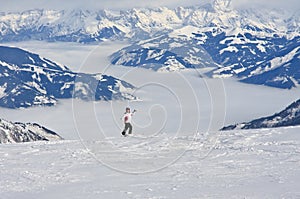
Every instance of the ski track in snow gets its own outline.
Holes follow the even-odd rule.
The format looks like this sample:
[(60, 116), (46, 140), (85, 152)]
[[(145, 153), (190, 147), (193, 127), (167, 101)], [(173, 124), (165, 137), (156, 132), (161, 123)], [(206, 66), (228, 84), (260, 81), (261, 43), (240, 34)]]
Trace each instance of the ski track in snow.
[[(205, 135), (199, 134), (194, 137), (170, 137), (163, 135), (146, 139), (137, 137), (115, 138), (108, 138), (97, 141), (87, 141), (83, 144), (79, 141), (41, 142), (18, 144), (8, 144), (0, 145), (0, 198), (122, 198), (300, 198), (298, 183), (300, 179), (300, 140), (299, 127), (288, 128), (219, 132), (213, 134)], [(184, 153), (180, 159), (169, 165), (168, 164), (179, 156), (183, 151)], [(155, 172), (144, 173), (150, 170)]]

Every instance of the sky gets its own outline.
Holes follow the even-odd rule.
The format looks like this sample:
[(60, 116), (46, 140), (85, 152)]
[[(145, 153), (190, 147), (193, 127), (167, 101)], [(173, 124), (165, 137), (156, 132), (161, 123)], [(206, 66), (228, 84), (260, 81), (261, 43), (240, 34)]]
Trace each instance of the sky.
[[(4, 12), (13, 11), (21, 11), (38, 8), (55, 9), (79, 9), (77, 8), (86, 9), (110, 9), (114, 10), (127, 9), (135, 7), (157, 7), (161, 6), (172, 7), (184, 6), (201, 5), (213, 0), (149, 0), (109, 0), (8, 0), (0, 0), (1, 6), (0, 11)], [(239, 7), (249, 7), (264, 6), (274, 8), (284, 8), (296, 10), (300, 10), (300, 0), (232, 0), (234, 6)]]

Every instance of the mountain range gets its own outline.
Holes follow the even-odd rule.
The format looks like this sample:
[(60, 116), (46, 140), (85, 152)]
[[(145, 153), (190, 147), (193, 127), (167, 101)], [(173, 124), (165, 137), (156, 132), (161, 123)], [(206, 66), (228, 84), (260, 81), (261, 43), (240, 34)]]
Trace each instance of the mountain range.
[(31, 10), (22, 12), (0, 13), (0, 42), (36, 40), (76, 42), (84, 43), (95, 42), (101, 42), (107, 40), (124, 40), (129, 41), (130, 45), (110, 55), (111, 63), (131, 67), (141, 67), (158, 71), (176, 71), (188, 68), (210, 68), (212, 72), (206, 73), (211, 77), (217, 78), (236, 77), (242, 82), (269, 86), (286, 89), (298, 87), (300, 82), (300, 69), (299, 65), (300, 49), (300, 13), (279, 9), (258, 8), (240, 9), (234, 8), (230, 0), (215, 0), (210, 3), (200, 6), (169, 8), (164, 7), (154, 8), (138, 8), (118, 11), (106, 10), (93, 11), (87, 10)]
[(287, 107), (287, 108), (282, 111), (271, 116), (261, 118), (248, 122), (232, 125), (222, 128), (222, 130), (227, 130), (244, 129), (248, 129), (269, 128), (280, 127), (289, 126), (293, 126), (300, 125), (300, 98), (299, 100), (293, 103)]
[(136, 99), (130, 93), (134, 86), (126, 82), (108, 75), (100, 74), (89, 74), (72, 72), (67, 67), (35, 54), (21, 49), (12, 47), (0, 46), (0, 106), (8, 108), (24, 108), (36, 105), (44, 105), (48, 106), (55, 105), (58, 99), (76, 98), (86, 100), (101, 100), (124, 99)]
[[(187, 19), (191, 16), (197, 19), (169, 32), (158, 33), (150, 39), (147, 38), (136, 42), (131, 45), (120, 50), (111, 56), (111, 63), (132, 67), (140, 67), (149, 68), (160, 71), (175, 71), (187, 68), (213, 68), (207, 75), (216, 78), (237, 77), (241, 82), (255, 84), (270, 86), (279, 88), (288, 89), (299, 86), (300, 80), (300, 47), (299, 14), (290, 15), (286, 12), (281, 10), (231, 10), (229, 1), (215, 1), (214, 4), (198, 8), (192, 14), (188, 14)], [(222, 5), (221, 2), (229, 2)]]
[(42, 141), (49, 141), (62, 140), (62, 139), (59, 135), (52, 131), (38, 124), (34, 123), (28, 123), (12, 122), (2, 119), (0, 119), (0, 143), (16, 143), (21, 142)]
[(214, 0), (213, 2), (201, 6), (185, 7), (179, 7), (172, 9), (164, 7), (152, 8), (137, 8), (119, 11), (105, 10), (94, 11), (88, 10), (46, 10), (38, 9), (21, 12), (0, 12), (0, 42), (35, 40), (58, 41), (71, 41), (87, 43), (88, 42), (119, 39), (129, 39), (132, 41), (136, 41), (153, 38), (157, 35), (161, 35), (188, 26), (200, 28), (202, 32), (214, 31), (214, 34), (221, 32), (226, 32), (228, 36), (233, 31), (237, 32), (244, 29), (255, 32), (259, 35), (263, 36), (276, 34), (281, 35), (289, 34), (289, 37), (293, 34), (299, 33), (299, 13), (291, 13), (287, 11), (279, 10), (257, 9), (237, 10), (231, 6), (231, 0)]

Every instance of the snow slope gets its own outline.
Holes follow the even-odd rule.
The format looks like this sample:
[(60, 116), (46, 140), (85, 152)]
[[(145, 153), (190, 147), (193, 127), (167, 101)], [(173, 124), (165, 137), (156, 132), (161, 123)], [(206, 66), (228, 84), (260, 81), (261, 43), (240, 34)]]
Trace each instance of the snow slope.
[(13, 123), (2, 119), (0, 119), (0, 144), (3, 143), (15, 143), (22, 142), (43, 141), (50, 141), (61, 140), (62, 138), (54, 132), (38, 124), (34, 123), (25, 123), (27, 124), (17, 122)]
[(54, 198), (133, 198), (137, 199), (144, 198), (262, 198), (300, 198), (300, 193), (298, 187), (298, 183), (300, 179), (300, 137), (299, 128), (287, 128), (256, 130), (234, 131), (211, 133), (207, 135), (198, 134), (193, 137), (169, 137), (165, 135), (146, 139), (136, 137), (118, 138), (111, 138), (90, 142), (71, 141), (51, 142), (43, 142), (13, 145), (0, 145), (0, 176), (0, 196), (7, 199), (18, 198), (28, 199), (37, 198), (47, 199)]
[(248, 77), (242, 80), (242, 82), (249, 83), (260, 84), (274, 87), (283, 88), (288, 88), (290, 89), (294, 87), (298, 87), (300, 82), (300, 75), (299, 71), (300, 59), (300, 51), (299, 44), (296, 45), (299, 45), (286, 54), (285, 53), (280, 55), (274, 55), (274, 58), (265, 62), (261, 64), (253, 71), (251, 73)]

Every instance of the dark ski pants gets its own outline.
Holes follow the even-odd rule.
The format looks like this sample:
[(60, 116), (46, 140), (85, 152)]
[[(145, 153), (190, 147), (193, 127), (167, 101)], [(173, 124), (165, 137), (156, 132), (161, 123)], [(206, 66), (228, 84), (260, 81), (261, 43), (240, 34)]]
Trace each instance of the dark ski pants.
[(125, 123), (125, 127), (123, 131), (125, 134), (129, 128), (129, 132), (127, 133), (132, 134), (132, 127), (131, 123)]

